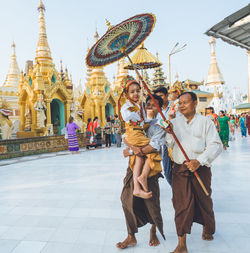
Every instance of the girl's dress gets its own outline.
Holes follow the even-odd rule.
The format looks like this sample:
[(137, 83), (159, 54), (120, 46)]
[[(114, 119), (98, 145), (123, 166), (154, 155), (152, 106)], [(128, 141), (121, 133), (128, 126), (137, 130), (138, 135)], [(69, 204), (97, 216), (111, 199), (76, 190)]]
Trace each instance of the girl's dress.
[[(144, 125), (143, 114), (142, 110), (140, 105), (131, 103), (132, 102), (128, 101), (122, 106), (121, 111), (121, 113), (122, 117), (125, 122), (126, 131), (125, 134), (125, 138), (128, 143), (134, 146), (141, 147), (147, 146), (150, 142), (150, 139), (146, 137), (144, 130), (147, 124)], [(148, 160), (149, 161), (151, 170), (149, 176), (150, 177), (162, 171), (161, 168), (161, 163), (160, 165), (161, 158), (159, 153), (150, 153), (152, 154), (147, 154), (145, 155)], [(135, 162), (135, 155), (131, 155), (129, 161), (130, 169), (133, 170)]]
[(225, 147), (229, 147), (228, 143), (229, 139), (229, 125), (228, 127), (229, 118), (226, 116), (222, 117), (218, 117), (219, 122), (220, 126), (220, 130), (219, 135), (224, 146)]

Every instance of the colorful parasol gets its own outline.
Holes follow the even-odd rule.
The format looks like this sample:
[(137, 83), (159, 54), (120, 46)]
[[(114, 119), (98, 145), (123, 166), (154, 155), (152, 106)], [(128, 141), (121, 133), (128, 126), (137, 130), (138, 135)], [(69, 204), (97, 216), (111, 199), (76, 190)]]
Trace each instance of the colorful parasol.
[(152, 32), (156, 20), (154, 14), (140, 14), (142, 15), (137, 15), (128, 19), (113, 27), (110, 27), (109, 29), (98, 41), (90, 50), (86, 58), (86, 62), (89, 67), (99, 67), (107, 65), (116, 61), (125, 56), (124, 52), (121, 51), (122, 48), (126, 48), (126, 53), (128, 54), (141, 44), (148, 36)]
[[(145, 82), (141, 76), (138, 70), (132, 61), (128, 54), (130, 53), (144, 41), (151, 32), (154, 26), (156, 19), (153, 14), (140, 14), (128, 19), (113, 27), (109, 27), (109, 29), (94, 45), (89, 51), (86, 60), (86, 64), (90, 67), (94, 68), (104, 66), (114, 62), (125, 56), (127, 57), (131, 65), (134, 69), (137, 75), (141, 81), (143, 86), (147, 91), (152, 100), (157, 108), (162, 118), (165, 122), (169, 123), (155, 99), (151, 93)], [(187, 161), (189, 162), (190, 160), (175, 134), (170, 124), (168, 128)], [(204, 185), (197, 172), (195, 170), (194, 174), (201, 186), (207, 196), (209, 195)]]
[[(144, 69), (155, 68), (160, 66), (163, 64), (157, 59), (158, 58), (154, 56), (144, 47), (144, 43), (142, 43), (140, 47), (138, 47), (135, 53), (131, 58), (132, 61), (136, 68), (140, 69)], [(134, 70), (134, 67), (131, 65), (129, 64), (124, 67), (126, 69)]]

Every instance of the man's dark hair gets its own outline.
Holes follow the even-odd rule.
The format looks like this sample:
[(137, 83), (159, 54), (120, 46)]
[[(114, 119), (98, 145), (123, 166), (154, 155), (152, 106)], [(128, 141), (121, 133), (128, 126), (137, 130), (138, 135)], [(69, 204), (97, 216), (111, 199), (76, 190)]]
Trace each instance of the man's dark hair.
[(116, 118), (118, 118), (118, 115), (116, 114), (113, 116)]
[(153, 91), (155, 95), (157, 93), (162, 93), (166, 95), (168, 94), (168, 89), (167, 88), (163, 86), (159, 86), (158, 88)]
[(193, 92), (186, 92), (182, 93), (181, 96), (180, 94), (178, 98), (179, 98), (184, 95), (189, 94), (190, 95), (193, 102), (197, 101), (197, 95)]
[[(161, 97), (154, 94), (151, 96), (153, 96), (155, 100), (157, 100), (159, 106), (161, 109), (163, 105), (163, 101)], [(151, 99), (152, 99), (148, 94), (148, 97), (146, 99), (146, 103)]]

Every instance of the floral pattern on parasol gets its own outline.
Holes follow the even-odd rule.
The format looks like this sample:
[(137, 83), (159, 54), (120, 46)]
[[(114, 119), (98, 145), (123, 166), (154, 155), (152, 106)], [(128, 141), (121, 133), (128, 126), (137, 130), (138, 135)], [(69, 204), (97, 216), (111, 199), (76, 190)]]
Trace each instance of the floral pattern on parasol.
[(143, 42), (151, 32), (154, 26), (156, 19), (153, 14), (140, 14), (142, 15), (137, 15), (126, 20), (115, 26), (110, 28), (94, 45), (90, 50), (86, 58), (86, 64), (90, 67), (99, 67), (107, 65), (116, 61), (125, 56), (125, 55), (121, 50), (122, 48), (126, 48), (126, 53), (128, 54), (131, 52)]

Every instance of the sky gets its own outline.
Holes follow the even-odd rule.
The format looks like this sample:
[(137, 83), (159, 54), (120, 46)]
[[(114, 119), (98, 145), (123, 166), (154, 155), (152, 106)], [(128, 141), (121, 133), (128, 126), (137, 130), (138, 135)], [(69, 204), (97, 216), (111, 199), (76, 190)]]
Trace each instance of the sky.
[[(93, 36), (96, 29), (101, 37), (107, 30), (105, 19), (110, 21), (111, 25), (115, 25), (132, 16), (143, 13), (154, 13), (157, 20), (153, 31), (145, 42), (145, 47), (153, 54), (159, 53), (159, 60), (163, 63), (162, 67), (168, 82), (168, 56), (174, 45), (178, 42), (180, 46), (187, 44), (185, 50), (171, 57), (171, 63), (172, 81), (177, 72), (181, 81), (188, 79), (199, 81), (206, 80), (210, 62), (210, 54), (209, 37), (203, 33), (234, 12), (248, 4), (249, 0), (169, 0), (96, 0), (92, 1), (88, 0), (43, 0), (46, 9), (45, 16), (48, 40), (54, 63), (58, 71), (61, 58), (64, 66), (67, 66), (69, 73), (72, 74), (73, 84), (78, 85), (80, 78), (83, 88), (86, 78), (86, 70), (85, 59), (88, 45), (90, 48), (94, 43)], [(0, 0), (1, 5), (0, 26), (1, 39), (0, 44), (0, 85), (4, 83), (9, 66), (11, 57), (11, 46), (13, 39), (15, 43), (17, 59), (20, 70), (25, 69), (25, 61), (34, 60), (38, 37), (38, 19), (39, 15), (37, 8), (40, 0)], [(247, 67), (247, 57), (246, 50), (228, 44), (217, 38), (216, 43), (216, 54), (218, 64), (227, 86), (231, 89), (235, 87), (243, 93), (247, 93), (248, 80)], [(117, 62), (104, 68), (110, 83), (113, 83), (113, 77), (117, 72)], [(149, 71), (149, 76), (152, 77), (152, 71)]]

